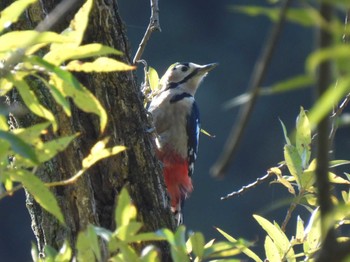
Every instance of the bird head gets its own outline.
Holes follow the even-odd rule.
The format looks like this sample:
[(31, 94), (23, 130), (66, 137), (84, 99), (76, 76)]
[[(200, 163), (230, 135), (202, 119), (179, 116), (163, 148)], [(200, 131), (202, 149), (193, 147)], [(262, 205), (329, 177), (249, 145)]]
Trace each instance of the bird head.
[(163, 82), (164, 81), (163, 86), (166, 90), (176, 88), (186, 92), (192, 95), (194, 95), (204, 77), (208, 74), (208, 72), (215, 68), (219, 64), (213, 63), (205, 65), (200, 65), (193, 63), (175, 63), (168, 69), (164, 76)]

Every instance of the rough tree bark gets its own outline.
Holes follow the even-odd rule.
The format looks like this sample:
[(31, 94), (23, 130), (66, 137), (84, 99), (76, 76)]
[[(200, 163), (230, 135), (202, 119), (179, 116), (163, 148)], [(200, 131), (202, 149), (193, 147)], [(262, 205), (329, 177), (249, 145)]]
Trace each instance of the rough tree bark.
[[(69, 148), (36, 172), (45, 181), (57, 181), (69, 178), (81, 168), (81, 161), (88, 154), (91, 147), (100, 137), (110, 136), (110, 145), (124, 145), (128, 148), (126, 152), (99, 162), (74, 184), (53, 189), (65, 216), (67, 227), (63, 227), (28, 196), (26, 202), (32, 221), (32, 227), (37, 240), (39, 252), (43, 252), (44, 246), (48, 244), (58, 249), (66, 238), (73, 247), (79, 231), (84, 229), (89, 223), (111, 229), (115, 228), (113, 216), (117, 196), (122, 187), (126, 186), (139, 211), (139, 219), (144, 222), (144, 230), (153, 231), (163, 227), (174, 228), (174, 222), (170, 211), (160, 167), (153, 152), (150, 134), (145, 131), (149, 128), (147, 116), (142, 104), (138, 87), (133, 72), (84, 75), (79, 76), (80, 81), (93, 92), (108, 112), (109, 122), (105, 132), (100, 135), (97, 117), (83, 112), (73, 106), (71, 119), (66, 116), (60, 107), (56, 105), (48, 93), (42, 87), (40, 94), (42, 100), (54, 113), (59, 124), (58, 136), (70, 135), (79, 132), (80, 136), (71, 144)], [(119, 15), (117, 0), (95, 0), (84, 42), (88, 43), (97, 42), (111, 46), (121, 51), (126, 55), (121, 58), (127, 63), (131, 63), (130, 52), (123, 23)], [(41, 0), (38, 4), (31, 7), (28, 12), (26, 22), (18, 24), (23, 27), (33, 27), (61, 1), (58, 0)], [(72, 10), (57, 26), (54, 30), (59, 31), (67, 27), (76, 10)], [(164, 261), (171, 260), (168, 245), (158, 242)], [(33, 118), (27, 117), (21, 122), (25, 125), (33, 124)], [(76, 2), (81, 6), (85, 2), (80, 0)]]

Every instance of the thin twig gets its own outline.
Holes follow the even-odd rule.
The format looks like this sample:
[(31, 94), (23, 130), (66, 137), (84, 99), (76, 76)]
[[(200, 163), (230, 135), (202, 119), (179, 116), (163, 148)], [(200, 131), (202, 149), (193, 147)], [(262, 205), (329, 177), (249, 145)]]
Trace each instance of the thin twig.
[(276, 44), (283, 27), (287, 10), (292, 0), (285, 0), (281, 8), (277, 23), (273, 26), (261, 55), (254, 68), (248, 90), (252, 98), (245, 104), (241, 106), (238, 118), (235, 123), (225, 144), (223, 151), (217, 161), (210, 170), (213, 177), (223, 177), (233, 159), (234, 154), (237, 150), (245, 129), (254, 107), (258, 96), (260, 87), (266, 74), (268, 66), (271, 60), (273, 52), (276, 48)]
[[(226, 195), (226, 196), (219, 198), (222, 200), (226, 200), (233, 197), (239, 196), (243, 194), (249, 190), (261, 184), (266, 181), (275, 174), (272, 172), (267, 172), (264, 176), (257, 178), (256, 181), (253, 182), (243, 187), (237, 191), (235, 191)], [(285, 165), (283, 163), (276, 168), (281, 168)]]
[(137, 63), (140, 60), (143, 53), (145, 49), (147, 43), (151, 35), (154, 31), (158, 31), (161, 32), (160, 24), (159, 19), (159, 13), (158, 0), (150, 0), (151, 8), (151, 13), (150, 22), (146, 30), (145, 34), (140, 43), (137, 51), (135, 55), (133, 60), (133, 64)]

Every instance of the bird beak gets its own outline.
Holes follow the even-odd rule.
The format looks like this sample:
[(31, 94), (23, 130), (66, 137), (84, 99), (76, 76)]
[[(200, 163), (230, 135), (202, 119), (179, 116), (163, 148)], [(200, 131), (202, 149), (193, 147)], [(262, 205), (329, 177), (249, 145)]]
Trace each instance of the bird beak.
[(212, 64), (208, 64), (206, 65), (200, 66), (199, 72), (204, 73), (202, 74), (207, 73), (212, 70), (219, 65), (217, 64), (219, 63), (210, 63)]

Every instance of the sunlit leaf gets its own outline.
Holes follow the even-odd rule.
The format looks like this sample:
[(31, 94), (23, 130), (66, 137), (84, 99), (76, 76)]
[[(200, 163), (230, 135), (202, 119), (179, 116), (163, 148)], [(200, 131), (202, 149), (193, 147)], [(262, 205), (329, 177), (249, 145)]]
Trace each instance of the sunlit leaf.
[(61, 152), (66, 149), (69, 144), (77, 137), (77, 135), (73, 135), (71, 136), (61, 137), (57, 139), (52, 140), (43, 144), (37, 149), (38, 153), (37, 154), (38, 158), (41, 163), (45, 162), (49, 160), (55, 156), (60, 152)]
[(0, 78), (0, 96), (3, 96), (13, 88), (13, 84), (10, 80), (9, 82), (6, 78)]
[(55, 258), (55, 262), (67, 262), (71, 261), (72, 257), (72, 250), (70, 246), (68, 241), (66, 240), (65, 240), (62, 246), (58, 252), (57, 256)]
[(158, 90), (159, 88), (159, 77), (157, 72), (154, 68), (150, 67), (149, 68), (147, 73), (148, 75), (148, 79), (150, 87), (152, 91), (153, 92)]
[(297, 218), (296, 233), (295, 238), (298, 243), (302, 243), (304, 240), (304, 222), (300, 217), (298, 214)]
[(321, 242), (321, 227), (319, 213), (319, 209), (317, 208), (313, 211), (307, 226), (305, 229), (305, 234), (306, 240), (303, 245), (304, 252), (307, 253), (312, 253), (316, 251), (320, 246)]
[(287, 144), (287, 145), (291, 145), (290, 139), (288, 137), (286, 128), (284, 124), (280, 118), (279, 120), (281, 124), (285, 140)]
[(289, 91), (293, 91), (297, 90), (301, 88), (305, 88), (310, 86), (314, 83), (314, 79), (311, 76), (307, 75), (298, 75), (286, 80), (284, 80), (273, 85), (269, 87), (263, 88), (260, 89), (260, 93), (263, 95), (267, 95), (274, 94), (283, 93)]
[(3, 52), (13, 50), (20, 48), (25, 48), (31, 45), (42, 43), (48, 44), (49, 43), (64, 43), (69, 41), (69, 38), (66, 37), (53, 32), (40, 32), (32, 30), (32, 31), (28, 30), (28, 31), (22, 30), (24, 31), (17, 31), (9, 32), (5, 34), (0, 36), (0, 52)]
[(26, 128), (18, 128), (12, 131), (15, 134), (20, 138), (25, 141), (31, 141), (31, 144), (35, 144), (42, 143), (40, 136), (45, 133), (45, 130), (49, 127), (50, 123), (49, 122), (45, 122), (37, 124), (36, 124)]
[[(303, 26), (310, 26), (321, 27), (325, 29), (329, 29), (329, 26), (326, 21), (322, 17), (318, 11), (318, 10), (310, 6), (306, 7), (301, 8), (288, 8), (288, 11), (286, 15), (288, 21), (299, 24)], [(275, 22), (277, 21), (280, 13), (280, 8), (269, 7), (253, 6), (234, 6), (230, 9), (233, 11), (237, 11), (252, 16), (263, 15), (267, 17), (271, 20)]]
[(9, 76), (9, 80), (17, 87), (17, 89), (21, 96), (26, 106), (36, 115), (45, 119), (46, 119), (51, 122), (55, 131), (59, 128), (58, 127), (55, 118), (52, 112), (50, 111), (42, 105), (35, 94), (30, 88), (28, 84), (26, 83), (24, 79), (21, 79), (15, 76)]
[(341, 177), (336, 175), (336, 174), (330, 172), (329, 175), (329, 180), (331, 183), (340, 184), (344, 184), (349, 185), (350, 183), (350, 181)]
[(226, 257), (230, 257), (242, 253), (241, 249), (240, 248), (236, 243), (224, 242), (217, 242), (207, 248), (205, 248), (203, 257), (206, 258)]
[(173, 259), (173, 261), (189, 261), (189, 257), (187, 253), (186, 246), (185, 234), (186, 230), (184, 226), (182, 225), (178, 227), (174, 235), (175, 245), (176, 246), (171, 246), (171, 255)]
[(69, 38), (71, 42), (67, 44), (55, 44), (51, 45), (51, 50), (60, 49), (63, 53), (66, 49), (68, 50), (73, 47), (76, 47), (80, 45), (83, 39), (83, 37), (89, 21), (89, 15), (93, 5), (93, 0), (87, 0), (84, 5), (80, 8), (71, 21), (69, 27), (61, 34)]
[(303, 108), (301, 106), (299, 115), (296, 122), (296, 148), (302, 161), (302, 166), (304, 170), (307, 166), (308, 166), (311, 154), (311, 129), (309, 121)]
[(53, 65), (38, 57), (31, 57), (26, 59), (31, 63), (43, 67), (50, 72), (55, 73), (50, 75), (50, 84), (54, 85), (64, 96), (70, 96), (73, 100), (76, 105), (82, 110), (89, 113), (93, 113), (99, 116), (100, 120), (100, 124), (101, 132), (103, 132), (107, 124), (107, 114), (105, 110), (100, 103), (87, 88), (80, 84), (78, 80), (71, 73)]
[(37, 203), (47, 211), (53, 215), (64, 225), (64, 218), (60, 208), (55, 197), (51, 191), (45, 185), (39, 178), (32, 173), (26, 170), (22, 169), (16, 169), (7, 171), (12, 180), (22, 183), (23, 185), (34, 198)]
[(269, 262), (278, 262), (282, 261), (282, 257), (276, 245), (269, 236), (266, 236), (264, 245), (265, 251), (266, 256)]
[(350, 164), (350, 161), (348, 160), (331, 160), (329, 163), (329, 168), (333, 168), (339, 166), (346, 165)]
[(101, 261), (101, 253), (98, 241), (98, 239), (93, 226), (89, 225), (85, 231), (81, 231), (78, 235), (76, 247), (77, 251), (77, 260), (80, 261)]
[(47, 53), (44, 57), (45, 60), (55, 65), (61, 65), (65, 61), (69, 60), (82, 59), (91, 57), (96, 56), (101, 56), (109, 54), (120, 55), (123, 53), (111, 47), (106, 46), (98, 43), (91, 43), (93, 44), (88, 44), (80, 46), (74, 46), (70, 48), (65, 48), (64, 52), (60, 49), (55, 49)]
[(192, 234), (189, 239), (192, 247), (192, 250), (196, 257), (202, 258), (204, 250), (205, 240), (203, 234), (199, 232), (196, 232)]
[(13, 133), (0, 130), (0, 139), (2, 139), (6, 141), (11, 145), (11, 149), (16, 153), (28, 159), (33, 162), (33, 163), (38, 164), (38, 158), (35, 153), (34, 149), (28, 144), (20, 138), (14, 134)]
[(252, 215), (257, 221), (260, 225), (267, 233), (277, 247), (281, 256), (282, 255), (289, 253), (293, 251), (291, 248), (289, 241), (285, 234), (280, 230), (281, 229), (264, 218), (260, 216), (256, 215)]
[(6, 28), (8, 28), (12, 23), (17, 22), (17, 21), (20, 16), (28, 6), (38, 1), (36, 0), (19, 0), (14, 2), (5, 9), (0, 13), (0, 33)]
[(120, 227), (128, 224), (128, 223), (136, 218), (137, 212), (135, 206), (132, 204), (131, 199), (126, 189), (124, 187), (120, 193), (119, 192), (118, 199), (118, 203), (117, 207), (115, 211), (115, 220), (117, 227)]
[[(262, 261), (251, 249), (242, 247), (244, 248), (241, 249), (243, 253), (256, 262), (262, 262)], [(215, 227), (216, 230), (221, 234), (229, 241), (233, 243), (235, 243), (238, 241), (230, 235), (219, 228)]]
[(160, 255), (157, 248), (156, 247), (152, 245), (148, 245), (143, 249), (141, 253), (140, 260), (142, 262), (159, 262), (160, 260)]
[(330, 47), (320, 49), (313, 52), (309, 55), (306, 61), (306, 68), (310, 75), (311, 75), (315, 74), (317, 69), (321, 63), (328, 60), (332, 60), (332, 61), (341, 59), (342, 60), (349, 60), (350, 56), (350, 46), (346, 44), (342, 43), (342, 44), (330, 46)]
[(202, 133), (207, 136), (211, 138), (215, 138), (216, 136), (211, 134), (205, 130), (201, 128), (200, 131)]
[(90, 62), (83, 62), (76, 60), (69, 62), (65, 68), (66, 69), (70, 71), (87, 72), (104, 72), (123, 71), (132, 70), (136, 68), (133, 66), (128, 65), (124, 63), (111, 58), (105, 57), (101, 57), (94, 60), (96, 61)]
[(322, 95), (315, 103), (313, 107), (310, 110), (308, 114), (312, 129), (325, 117), (331, 112), (333, 108), (350, 90), (350, 76), (345, 78), (338, 78), (336, 85), (331, 85)]
[(290, 145), (285, 145), (284, 148), (284, 157), (289, 171), (294, 178), (299, 182), (300, 180), (299, 178), (302, 173), (302, 162), (297, 150), (294, 146)]
[(89, 155), (83, 159), (82, 164), (83, 168), (86, 169), (90, 167), (100, 160), (117, 154), (125, 150), (127, 148), (123, 146), (115, 146), (111, 148), (105, 148), (107, 141), (103, 140), (102, 140), (100, 141), (99, 141), (93, 146)]
[(280, 169), (276, 167), (273, 167), (269, 169), (268, 172), (271, 173), (275, 174), (277, 177), (277, 181), (287, 188), (290, 193), (294, 195), (295, 195), (295, 190), (291, 183), (285, 178), (282, 175), (282, 173)]
[(52, 96), (55, 100), (62, 108), (66, 115), (70, 117), (71, 115), (71, 110), (69, 101), (65, 98), (63, 93), (55, 86), (46, 81), (45, 79), (35, 74), (34, 76), (38, 78), (50, 91)]

